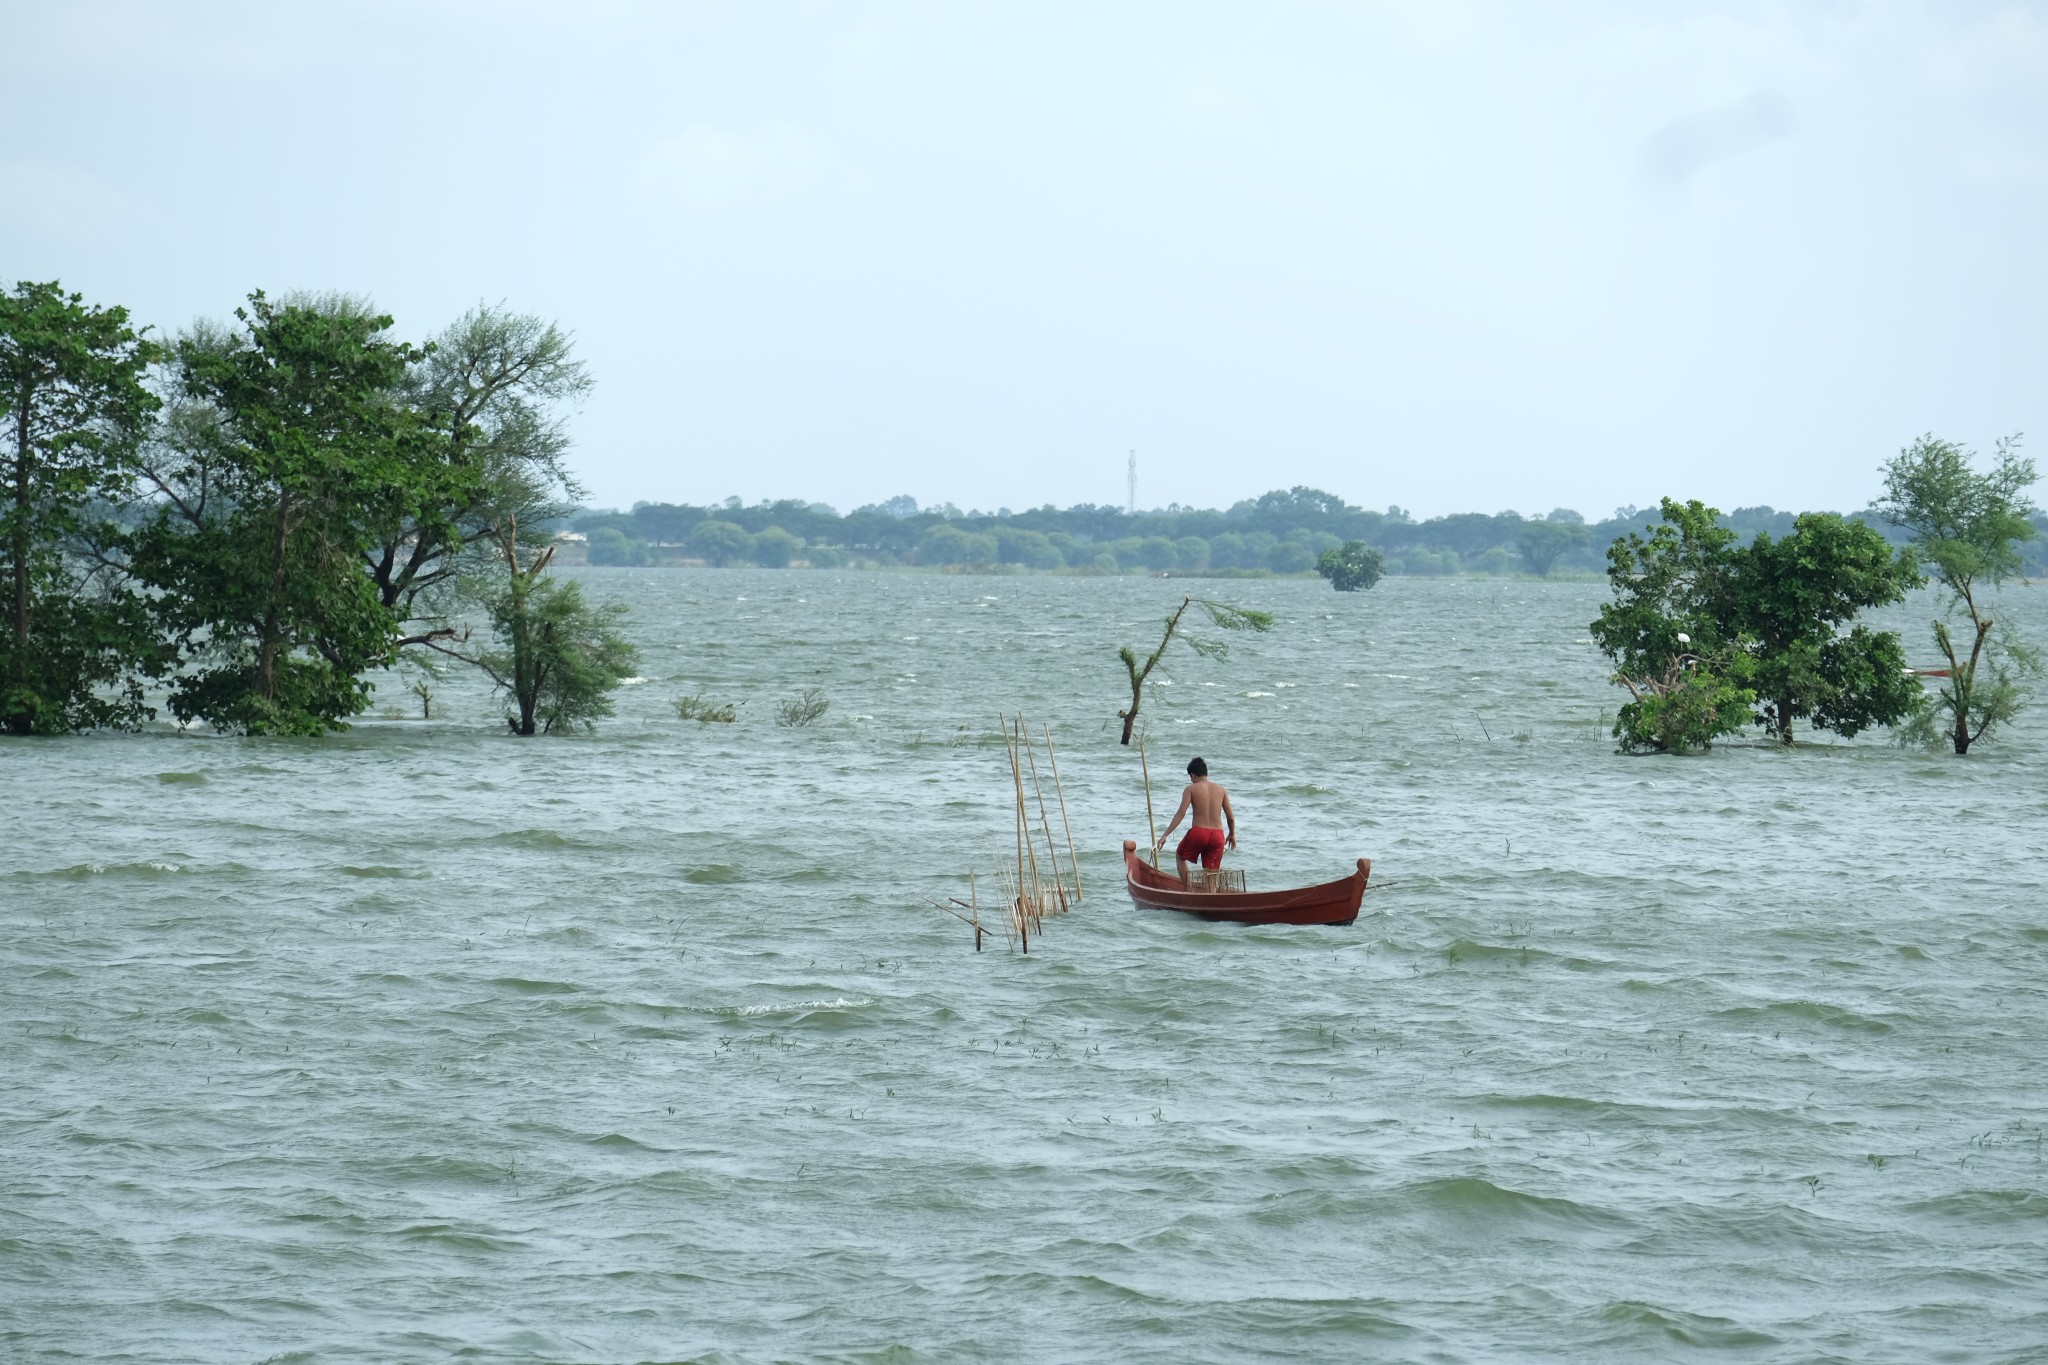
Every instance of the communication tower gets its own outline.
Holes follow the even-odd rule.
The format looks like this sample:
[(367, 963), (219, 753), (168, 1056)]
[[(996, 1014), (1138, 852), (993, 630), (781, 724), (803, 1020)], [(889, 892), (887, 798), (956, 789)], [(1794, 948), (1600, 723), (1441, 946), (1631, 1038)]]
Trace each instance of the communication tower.
[(1135, 516), (1136, 459), (1134, 450), (1129, 452), (1127, 467), (1127, 514)]

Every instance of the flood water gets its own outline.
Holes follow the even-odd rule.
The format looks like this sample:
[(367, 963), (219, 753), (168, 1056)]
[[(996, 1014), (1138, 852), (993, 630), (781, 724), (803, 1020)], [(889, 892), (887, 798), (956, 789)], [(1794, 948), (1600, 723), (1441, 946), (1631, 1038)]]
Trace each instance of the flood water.
[[(1643, 759), (1613, 753), (1605, 663), (1585, 639), (1603, 584), (1396, 578), (1355, 596), (1303, 581), (1220, 583), (740, 571), (581, 570), (590, 591), (629, 602), (645, 675), (593, 737), (514, 740), (474, 684), (450, 678), (433, 722), (378, 716), (326, 741), (259, 741), (170, 732), (0, 744), (0, 1357), (33, 1361), (1522, 1360), (2021, 1361), (2048, 1353), (2048, 896), (2048, 709), (1963, 761), (1867, 741)], [(1147, 827), (1136, 753), (1116, 745), (1120, 643), (1141, 644), (1188, 587), (1279, 615), (1220, 662), (1174, 653), (1146, 710), (1157, 797), (1194, 752), (1232, 792), (1253, 888), (1335, 878), (1369, 855), (1375, 884), (1352, 927), (1257, 930), (1132, 908), (1117, 851)], [(1048, 725), (1058, 749), (1087, 899), (1020, 956), (922, 904), (986, 877), (1012, 826), (998, 711)], [(695, 691), (742, 703), (732, 726), (678, 721), (670, 699)], [(832, 705), (815, 728), (777, 728), (774, 702), (815, 685)], [(2048, 591), (2008, 592), (2007, 614), (2048, 641)], [(1929, 600), (1887, 615), (1924, 660)]]

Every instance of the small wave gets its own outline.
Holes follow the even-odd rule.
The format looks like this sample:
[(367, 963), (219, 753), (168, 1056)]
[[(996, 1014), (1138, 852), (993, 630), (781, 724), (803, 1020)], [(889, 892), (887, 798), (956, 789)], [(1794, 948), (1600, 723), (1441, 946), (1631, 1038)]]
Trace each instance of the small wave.
[(1599, 1320), (1619, 1326), (1647, 1329), (1658, 1339), (1697, 1347), (1732, 1348), (1775, 1345), (1779, 1339), (1729, 1319), (1687, 1312), (1634, 1301), (1620, 1301), (1607, 1304), (1598, 1311)]
[(684, 880), (698, 884), (723, 885), (740, 883), (748, 880), (745, 872), (737, 866), (726, 864), (712, 864), (692, 869), (684, 874)]
[(341, 865), (336, 869), (345, 876), (374, 879), (425, 879), (431, 876), (431, 872), (384, 865)]
[(24, 877), (44, 877), (65, 880), (85, 880), (104, 876), (153, 877), (191, 873), (193, 868), (175, 863), (155, 861), (132, 863), (84, 863), (43, 872), (21, 871), (14, 875)]
[(490, 985), (517, 991), (524, 994), (566, 994), (579, 993), (583, 988), (569, 983), (511, 977), (502, 977), (490, 980)]
[(1247, 698), (1271, 698), (1276, 696), (1275, 692), (1254, 690), (1241, 693), (1240, 695)]
[(542, 829), (527, 829), (505, 832), (487, 837), (484, 843), (541, 849), (574, 848), (588, 848), (596, 845), (550, 830)]
[(197, 785), (206, 783), (208, 779), (205, 774), (197, 772), (162, 772), (156, 775), (160, 783), (175, 785)]
[(619, 686), (631, 686), (645, 684), (652, 680), (646, 677), (636, 675), (627, 677), (619, 680)]
[(2048, 1194), (2030, 1190), (1970, 1190), (1912, 1202), (1906, 1206), (1911, 1212), (1941, 1217), (2003, 1223), (2048, 1218)]
[(1576, 1223), (1608, 1225), (1618, 1221), (1614, 1213), (1567, 1199), (1535, 1195), (1496, 1185), (1481, 1177), (1466, 1176), (1434, 1179), (1410, 1185), (1406, 1192), (1419, 1205), (1438, 1212), (1494, 1218), (1542, 1218)]
[(1785, 1017), (1809, 1020), (1836, 1027), (1877, 1034), (1891, 1033), (1895, 1027), (1886, 1020), (1865, 1015), (1850, 1009), (1810, 1000), (1775, 1002), (1766, 1006), (1746, 1006), (1720, 1011), (1717, 1017), (1733, 1020), (1762, 1020)]
[(831, 1000), (814, 1000), (785, 1004), (765, 1004), (739, 1007), (735, 1012), (742, 1017), (752, 1017), (777, 1013), (852, 1009), (865, 1007), (877, 1003), (873, 997), (848, 998), (841, 997)]

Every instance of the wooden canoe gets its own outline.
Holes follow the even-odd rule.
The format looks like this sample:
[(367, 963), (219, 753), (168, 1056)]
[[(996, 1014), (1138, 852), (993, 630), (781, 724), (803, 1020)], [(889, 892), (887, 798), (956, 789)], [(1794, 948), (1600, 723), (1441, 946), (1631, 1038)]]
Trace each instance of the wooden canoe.
[(1370, 860), (1360, 858), (1353, 874), (1325, 884), (1270, 892), (1218, 892), (1185, 890), (1175, 875), (1154, 869), (1139, 856), (1135, 841), (1124, 841), (1128, 893), (1137, 907), (1179, 911), (1209, 919), (1257, 924), (1342, 925), (1355, 922), (1370, 873)]

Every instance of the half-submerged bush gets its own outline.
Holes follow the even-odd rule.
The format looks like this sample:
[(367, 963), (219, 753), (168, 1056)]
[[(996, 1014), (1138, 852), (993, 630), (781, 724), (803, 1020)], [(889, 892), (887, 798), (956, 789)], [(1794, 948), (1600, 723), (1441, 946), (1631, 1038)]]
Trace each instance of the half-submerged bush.
[(799, 728), (813, 725), (828, 712), (830, 704), (821, 688), (807, 688), (796, 697), (781, 700), (776, 704), (775, 723), (784, 728)]
[(680, 720), (693, 720), (703, 723), (734, 723), (737, 718), (735, 704), (728, 702), (713, 702), (701, 692), (694, 695), (674, 698), (672, 704)]

